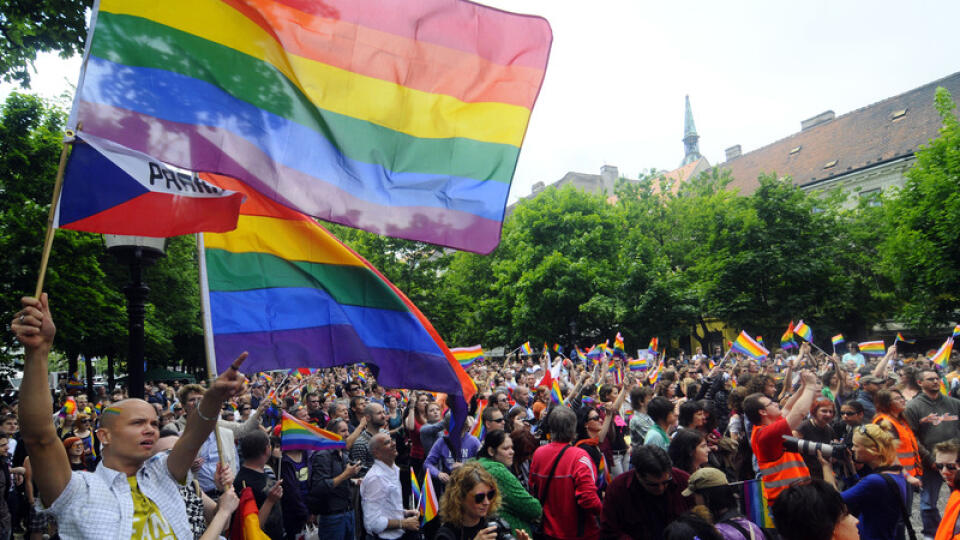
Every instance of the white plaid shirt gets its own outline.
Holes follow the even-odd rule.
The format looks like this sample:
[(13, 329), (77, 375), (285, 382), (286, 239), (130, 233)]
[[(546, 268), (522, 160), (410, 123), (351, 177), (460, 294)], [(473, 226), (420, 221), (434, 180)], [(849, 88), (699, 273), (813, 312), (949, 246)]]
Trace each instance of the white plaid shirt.
[[(101, 461), (95, 472), (74, 471), (67, 486), (48, 509), (57, 519), (60, 536), (65, 539), (130, 540), (133, 530), (134, 507), (130, 488), (125, 474), (107, 467)], [(167, 468), (168, 453), (161, 453), (147, 460), (137, 472), (137, 480), (140, 491), (154, 503), (179, 540), (188, 540), (193, 537), (187, 517), (184, 500), (179, 491), (177, 482)]]

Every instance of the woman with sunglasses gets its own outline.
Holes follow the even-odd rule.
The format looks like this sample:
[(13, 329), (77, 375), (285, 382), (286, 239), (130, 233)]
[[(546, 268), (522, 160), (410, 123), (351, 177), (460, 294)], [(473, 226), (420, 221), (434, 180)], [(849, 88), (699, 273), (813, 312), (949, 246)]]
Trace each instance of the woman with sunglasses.
[[(863, 464), (872, 472), (861, 478), (857, 484), (842, 492), (843, 501), (849, 508), (851, 513), (859, 519), (858, 529), (862, 540), (894, 540), (897, 536), (897, 529), (901, 523), (902, 509), (905, 505), (907, 485), (897, 458), (896, 446), (892, 435), (875, 424), (865, 424), (854, 429), (852, 441), (853, 460)], [(836, 486), (836, 482), (831, 468), (821, 454), (820, 458), (823, 465), (824, 480)]]
[(478, 454), (478, 463), (495, 478), (497, 488), (501, 495), (501, 503), (499, 514), (513, 530), (522, 530), (532, 535), (531, 523), (539, 520), (542, 513), (542, 507), (539, 501), (530, 494), (510, 470), (513, 464), (515, 452), (512, 438), (505, 431), (497, 429), (487, 433)]
[[(500, 498), (496, 480), (477, 461), (470, 461), (453, 471), (440, 502), (440, 515), (442, 523), (435, 536), (436, 540), (496, 540), (501, 527), (493, 516), (500, 505)], [(529, 535), (520, 528), (516, 533), (517, 540), (530, 540)], [(509, 526), (503, 525), (504, 533)]]

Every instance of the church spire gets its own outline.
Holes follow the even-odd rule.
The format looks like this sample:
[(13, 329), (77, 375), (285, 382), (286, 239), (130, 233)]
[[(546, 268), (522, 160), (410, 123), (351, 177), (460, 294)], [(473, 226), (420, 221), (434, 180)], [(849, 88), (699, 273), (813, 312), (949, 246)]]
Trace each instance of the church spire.
[(697, 134), (693, 118), (689, 97), (689, 94), (685, 98), (685, 109), (684, 132), (683, 143), (684, 141), (685, 156), (680, 166), (684, 166), (701, 158), (698, 145), (699, 136)]

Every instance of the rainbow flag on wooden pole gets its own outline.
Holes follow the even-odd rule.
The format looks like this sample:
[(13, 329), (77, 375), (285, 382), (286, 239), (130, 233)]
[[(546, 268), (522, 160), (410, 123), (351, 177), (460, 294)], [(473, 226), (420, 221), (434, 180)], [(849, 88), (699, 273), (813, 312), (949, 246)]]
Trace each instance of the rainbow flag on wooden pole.
[(281, 447), (282, 451), (297, 450), (307, 450), (314, 451), (346, 448), (345, 441), (337, 434), (321, 429), (299, 420), (283, 410), (281, 422)]

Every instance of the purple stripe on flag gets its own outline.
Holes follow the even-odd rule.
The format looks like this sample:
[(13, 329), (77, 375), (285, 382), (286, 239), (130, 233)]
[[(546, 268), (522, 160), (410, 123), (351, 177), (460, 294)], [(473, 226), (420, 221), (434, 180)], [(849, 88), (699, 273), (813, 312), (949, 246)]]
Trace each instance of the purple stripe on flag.
[[(257, 147), (239, 136), (221, 129), (169, 121), (112, 106), (80, 101), (80, 114), (84, 119), (84, 131), (109, 139), (123, 141), (127, 147), (140, 151), (177, 166), (192, 170), (222, 174), (242, 180), (253, 188), (285, 205), (317, 218), (392, 236), (413, 239), (487, 254), (499, 244), (501, 222), (460, 211), (420, 206), (384, 206), (360, 199), (323, 181), (272, 161)], [(296, 193), (297, 205), (279, 195), (278, 189), (284, 193)], [(270, 183), (284, 179), (283, 187)]]

